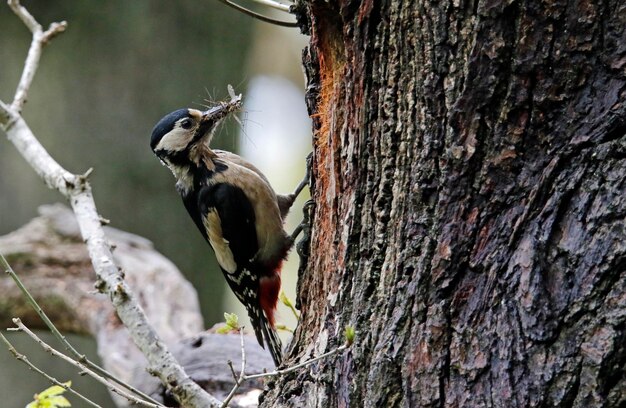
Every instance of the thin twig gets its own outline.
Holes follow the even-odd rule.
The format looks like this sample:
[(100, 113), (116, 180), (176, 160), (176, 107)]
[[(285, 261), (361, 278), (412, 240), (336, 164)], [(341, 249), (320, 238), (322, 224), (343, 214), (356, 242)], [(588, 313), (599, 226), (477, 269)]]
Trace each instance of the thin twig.
[(87, 243), (87, 249), (99, 282), (99, 289), (109, 296), (119, 318), (128, 329), (132, 339), (148, 360), (149, 370), (158, 376), (182, 405), (193, 407), (220, 407), (220, 402), (191, 379), (158, 336), (148, 321), (146, 316), (138, 301), (115, 264), (108, 242), (104, 234), (88, 180), (84, 177), (70, 173), (56, 162), (39, 142), (23, 118), (20, 113), (36, 70), (43, 45), (63, 29), (65, 24), (61, 23), (38, 35), (37, 21), (20, 5), (18, 0), (9, 0), (9, 5), (25, 24), (34, 34), (13, 105), (9, 106), (0, 101), (0, 126), (27, 162), (51, 189), (57, 190), (69, 200), (77, 219), (83, 240)]
[(22, 362), (27, 365), (31, 369), (46, 378), (52, 383), (65, 389), (74, 395), (80, 398), (88, 404), (96, 408), (103, 408), (97, 404), (78, 392), (71, 388), (71, 386), (65, 384), (52, 377), (40, 369), (30, 362), (26, 356), (18, 352), (15, 348), (4, 335), (0, 332), (0, 337), (7, 346), (9, 351), (12, 353), (17, 360)]
[(43, 47), (55, 36), (65, 31), (67, 24), (65, 21), (58, 23), (52, 23), (49, 28), (44, 32), (42, 27), (30, 13), (20, 4), (19, 0), (8, 0), (8, 5), (13, 11), (24, 23), (33, 35), (31, 45), (24, 65), (24, 69), (16, 90), (13, 102), (10, 108), (17, 113), (21, 112), (27, 98), (27, 93), (31, 85), (38, 67)]
[(230, 392), (224, 400), (220, 408), (226, 408), (234, 396), (236, 392), (246, 379), (245, 373), (246, 359), (244, 338), (244, 334), (243, 327), (240, 327), (239, 329), (241, 345), (241, 354), (242, 358), (241, 363), (241, 370), (239, 376), (237, 377), (234, 371), (231, 360), (229, 361), (229, 365), (232, 372), (235, 384)]
[(242, 357), (241, 366), (240, 379), (244, 379), (245, 375), (246, 357), (244, 340), (243, 325), (240, 329), (240, 335), (241, 353)]
[(349, 348), (352, 345), (349, 343), (345, 343), (333, 350), (295, 365), (284, 369), (263, 373), (245, 375), (245, 352), (243, 332), (241, 329), (241, 342), (242, 362), (241, 371), (239, 377), (235, 373), (231, 361), (228, 362), (232, 372), (235, 382), (233, 387), (220, 408), (226, 408), (234, 396), (237, 391), (244, 382), (249, 380), (282, 375), (292, 372), (318, 361), (339, 353)]
[(139, 396), (144, 399), (154, 404), (159, 404), (159, 402), (132, 386), (119, 379), (107, 371), (103, 368), (92, 362), (83, 354), (79, 353), (67, 340), (65, 336), (60, 332), (48, 317), (34, 298), (21, 281), (4, 256), (0, 252), (0, 264), (4, 270), (13, 280), (29, 303), (52, 333), (64, 346), (76, 360), (85, 365), (100, 375), (114, 382)]
[(252, 1), (260, 4), (266, 6), (276, 9), (283, 12), (290, 13), (290, 6), (288, 5), (283, 4), (279, 2), (271, 0), (252, 0)]
[(20, 4), (19, 0), (8, 0), (7, 3), (12, 10), (22, 21), (25, 25), (33, 34), (38, 31), (42, 31), (42, 27), (30, 13)]
[(257, 379), (259, 378), (275, 376), (282, 375), (289, 373), (323, 359), (346, 350), (350, 346), (347, 344), (343, 344), (337, 348), (314, 358), (284, 369), (271, 371), (271, 372), (255, 374), (245, 376), (245, 380)]
[(232, 361), (230, 360), (229, 359), (227, 363), (231, 371), (231, 373), (236, 384), (237, 380), (238, 382), (238, 377), (236, 373), (235, 372)]
[(229, 0), (218, 0), (221, 2), (247, 15), (265, 22), (276, 25), (286, 27), (292, 28), (299, 27), (298, 23), (293, 22), (289, 22), (280, 20), (276, 20), (255, 12), (237, 4)]
[(19, 330), (25, 333), (41, 346), (46, 351), (72, 365), (78, 368), (83, 372), (104, 385), (111, 391), (130, 401), (133, 404), (151, 408), (165, 408), (165, 406), (161, 404), (156, 404), (142, 400), (128, 393), (124, 390), (109, 381), (105, 378), (99, 375), (82, 363), (77, 361), (53, 348), (46, 343), (23, 324), (19, 318), (13, 318), (12, 320)]

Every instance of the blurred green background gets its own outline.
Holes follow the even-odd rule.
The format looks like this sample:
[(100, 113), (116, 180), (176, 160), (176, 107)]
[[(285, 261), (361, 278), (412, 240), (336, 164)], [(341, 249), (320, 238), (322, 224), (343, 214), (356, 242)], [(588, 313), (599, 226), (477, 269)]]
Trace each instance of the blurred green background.
[[(22, 2), (44, 27), (54, 21), (67, 20), (68, 31), (57, 38), (45, 50), (23, 114), (35, 134), (55, 159), (72, 172), (81, 173), (93, 166), (91, 180), (99, 212), (116, 227), (145, 237), (153, 241), (157, 249), (173, 261), (197, 289), (207, 328), (222, 320), (224, 311), (236, 311), (242, 318), (245, 314), (228, 290), (211, 251), (187, 215), (174, 188), (174, 179), (149, 150), (149, 138), (153, 125), (166, 113), (182, 107), (199, 107), (208, 99), (219, 100), (227, 97), (227, 83), (244, 94), (244, 111), (240, 116), (243, 126), (232, 120), (227, 122), (213, 142), (214, 147), (240, 152), (264, 170), (278, 192), (290, 191), (304, 175), (304, 159), (310, 148), (310, 127), (304, 102), (300, 56), (307, 39), (295, 29), (280, 28), (253, 20), (213, 0), (54, 1), (41, 0)], [(35, 216), (39, 205), (64, 200), (58, 193), (48, 190), (3, 135), (0, 144), (0, 236), (14, 230)], [(11, 102), (32, 35), (2, 1), (0, 5), (0, 100)], [(24, 407), (34, 393), (47, 387), (47, 383), (18, 363), (0, 345), (0, 393), (3, 397), (2, 407)], [(13, 335), (21, 350), (61, 380), (77, 377), (74, 372)], [(297, 261), (295, 253), (283, 273), (287, 293), (293, 298)], [(91, 384), (88, 393), (105, 406), (111, 406), (106, 390)], [(73, 338), (86, 353), (95, 355), (93, 340)], [(289, 231), (302, 215), (297, 205), (290, 216)], [(289, 326), (296, 324), (285, 308), (278, 312)], [(74, 406), (81, 407), (81, 402), (72, 399)]]

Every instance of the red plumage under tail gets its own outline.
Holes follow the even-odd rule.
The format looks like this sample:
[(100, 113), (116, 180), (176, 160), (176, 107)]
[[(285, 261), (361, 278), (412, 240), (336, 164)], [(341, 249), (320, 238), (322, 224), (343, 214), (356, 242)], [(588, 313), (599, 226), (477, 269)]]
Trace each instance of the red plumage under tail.
[(280, 271), (281, 262), (276, 267), (270, 275), (261, 277), (259, 284), (259, 302), (262, 310), (261, 314), (263, 315), (260, 321), (261, 330), (275, 364), (279, 366), (282, 360), (282, 345), (275, 328), (275, 313), (281, 284)]
[(277, 305), (281, 284), (280, 269), (280, 263), (270, 276), (261, 276), (259, 284), (259, 299), (260, 305), (268, 320), (271, 327), (274, 327), (275, 321), (275, 316), (274, 316)]

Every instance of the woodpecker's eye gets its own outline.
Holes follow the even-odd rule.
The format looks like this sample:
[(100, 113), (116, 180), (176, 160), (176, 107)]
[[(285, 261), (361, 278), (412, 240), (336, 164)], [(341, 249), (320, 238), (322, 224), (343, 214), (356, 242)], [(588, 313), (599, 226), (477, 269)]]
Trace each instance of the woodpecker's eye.
[(192, 120), (188, 118), (186, 119), (184, 119), (181, 123), (181, 127), (185, 129), (190, 129), (192, 126)]

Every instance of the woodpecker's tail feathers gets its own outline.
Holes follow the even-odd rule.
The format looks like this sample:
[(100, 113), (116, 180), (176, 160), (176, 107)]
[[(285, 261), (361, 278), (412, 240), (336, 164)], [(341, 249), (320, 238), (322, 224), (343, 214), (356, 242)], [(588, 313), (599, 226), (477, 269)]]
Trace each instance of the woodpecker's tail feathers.
[(282, 363), (282, 344), (274, 327), (270, 323), (263, 312), (261, 308), (249, 308), (248, 312), (258, 343), (264, 348), (267, 343), (269, 350), (274, 362), (277, 367)]
[(261, 327), (271, 355), (276, 367), (280, 366), (282, 362), (282, 343), (279, 337), (275, 328), (271, 325), (264, 315), (261, 321)]
[(262, 324), (261, 323), (264, 319), (263, 313), (261, 309), (257, 307), (247, 309), (249, 317), (253, 327), (258, 343), (265, 349), (263, 338), (263, 333), (261, 328)]

